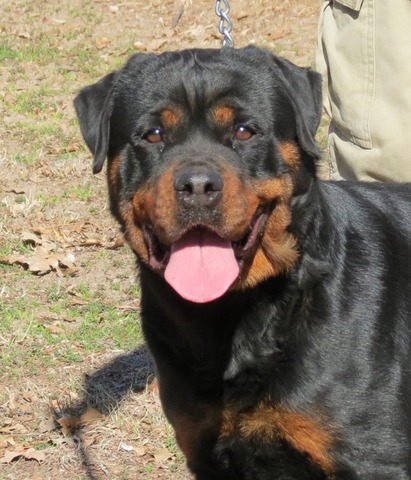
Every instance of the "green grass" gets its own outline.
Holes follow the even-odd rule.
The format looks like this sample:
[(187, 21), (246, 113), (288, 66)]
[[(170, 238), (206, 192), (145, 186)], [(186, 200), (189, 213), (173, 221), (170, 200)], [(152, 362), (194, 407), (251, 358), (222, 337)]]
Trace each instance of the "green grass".
[(68, 189), (63, 192), (63, 197), (74, 197), (82, 201), (90, 200), (93, 196), (94, 194), (90, 183), (86, 183), (86, 184), (82, 186), (72, 187)]
[[(6, 243), (0, 246), (0, 258), (6, 257), (10, 255), (12, 253), (13, 249), (13, 244), (9, 242)], [(1, 326), (1, 322), (0, 324)]]
[(27, 90), (21, 93), (17, 94), (14, 102), (8, 104), (10, 110), (19, 113), (31, 114), (38, 115), (39, 112), (46, 110), (49, 106), (49, 103), (45, 99), (53, 94), (47, 85), (43, 85), (38, 88)]
[(3, 39), (0, 45), (0, 61), (16, 61), (24, 63), (28, 63), (33, 62), (42, 65), (49, 63), (49, 62), (57, 59), (61, 54), (57, 48), (49, 45), (50, 39), (45, 37), (34, 42), (26, 42), (20, 41), (13, 44)]
[(91, 299), (92, 299), (94, 295), (90, 289), (89, 285), (86, 283), (81, 283), (76, 286), (76, 292), (80, 297), (81, 298), (86, 300)]
[[(41, 372), (46, 366), (56, 365), (60, 363), (71, 364), (83, 361), (82, 353), (103, 351), (110, 349), (130, 350), (143, 341), (139, 317), (136, 312), (126, 313), (119, 309), (103, 302), (93, 300), (91, 292), (85, 286), (79, 289), (82, 299), (91, 299), (86, 305), (73, 306), (71, 302), (72, 298), (65, 293), (61, 294), (54, 289), (49, 289), (48, 298), (54, 302), (48, 308), (52, 319), (56, 313), (61, 319), (57, 324), (59, 330), (57, 334), (47, 328), (54, 323), (47, 320), (47, 314), (42, 314), (40, 321), (38, 313), (44, 306), (40, 303), (33, 302), (27, 303), (24, 298), (16, 301), (13, 305), (0, 300), (0, 334), (8, 339), (7, 345), (0, 350), (0, 376), (16, 378), (21, 375), (34, 375)], [(66, 317), (71, 322), (63, 322)]]
[(64, 190), (60, 193), (56, 194), (39, 194), (37, 198), (40, 202), (40, 208), (44, 209), (48, 207), (54, 207), (68, 199), (74, 199), (78, 200), (82, 202), (88, 201), (92, 199), (94, 195), (91, 184), (87, 183), (81, 186), (71, 187)]
[(80, 307), (78, 312), (82, 319), (81, 325), (77, 332), (72, 339), (76, 341), (87, 351), (98, 350), (102, 348), (106, 348), (108, 343), (113, 347), (127, 350), (132, 349), (136, 345), (142, 341), (142, 336), (141, 327), (138, 316), (134, 313), (125, 314), (113, 307), (109, 307), (101, 302), (92, 302), (86, 306)]
[[(12, 313), (11, 310), (6, 303), (0, 300), (0, 315), (1, 319), (0, 326), (0, 334), (3, 335), (7, 333), (7, 334), (11, 332), (11, 328), (14, 320), (15, 312)], [(20, 318), (24, 317), (24, 311), (21, 311), (21, 314), (17, 316)]]
[(15, 155), (12, 159), (12, 162), (18, 164), (25, 166), (29, 166), (35, 164), (37, 161), (42, 151), (42, 147), (39, 145), (35, 145), (30, 146), (29, 152), (25, 153), (19, 153)]
[(154, 471), (154, 466), (152, 464), (148, 464), (146, 465), (145, 465), (143, 469), (143, 473), (148, 474), (152, 474)]
[(40, 202), (40, 207), (43, 211), (46, 207), (53, 207), (60, 203), (60, 202), (63, 197), (63, 195), (59, 194), (54, 195), (48, 194), (39, 194), (37, 198)]
[(17, 242), (13, 247), (13, 251), (18, 254), (27, 255), (31, 254), (33, 251), (33, 249), (31, 245), (27, 243), (21, 242)]
[(173, 429), (169, 423), (167, 421), (166, 426), (166, 433), (165, 446), (171, 453), (175, 455), (176, 462), (179, 463), (184, 463), (185, 461), (184, 457), (176, 443), (175, 434)]
[(0, 42), (0, 62), (3, 62), (7, 60), (21, 60), (22, 58), (22, 53), (17, 50), (10, 45), (10, 44), (6, 42), (2, 42), (1, 44)]
[(46, 142), (46, 139), (54, 136), (65, 140), (66, 139), (63, 133), (60, 125), (58, 121), (54, 121), (30, 122), (24, 121), (20, 121), (15, 124), (13, 128), (21, 132), (24, 136), (25, 141), (30, 141), (37, 140), (40, 138), (44, 138)]
[(56, 302), (59, 300), (66, 299), (68, 296), (66, 292), (63, 290), (62, 292), (60, 285), (56, 283), (55, 283), (48, 287), (48, 288), (46, 292), (47, 298), (50, 303), (50, 307), (51, 311), (53, 311), (52, 309), (56, 306), (54, 302)]

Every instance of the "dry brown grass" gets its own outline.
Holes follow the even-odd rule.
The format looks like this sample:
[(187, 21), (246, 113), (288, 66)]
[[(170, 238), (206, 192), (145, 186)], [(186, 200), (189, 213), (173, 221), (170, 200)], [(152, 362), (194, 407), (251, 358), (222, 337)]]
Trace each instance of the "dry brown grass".
[[(171, 0), (113, 3), (106, 1), (11, 0), (3, 4), (0, 31), (0, 165), (0, 258), (15, 253), (28, 260), (41, 245), (52, 255), (69, 253), (75, 257), (74, 265), (39, 276), (17, 264), (0, 268), (0, 480), (81, 479), (190, 479), (169, 425), (165, 422), (155, 391), (146, 388), (154, 371), (151, 359), (143, 347), (139, 321), (139, 290), (134, 271), (134, 259), (119, 237), (117, 227), (108, 214), (104, 176), (92, 176), (90, 156), (83, 145), (72, 108), (72, 97), (80, 87), (93, 82), (125, 61), (128, 55), (136, 51), (175, 49), (190, 47), (219, 47), (220, 43), (213, 3), (208, 1), (182, 2)], [(232, 3), (233, 34), (238, 47), (255, 42), (302, 65), (312, 65), (320, 0), (257, 1), (252, 3), (240, 0)], [(37, 460), (28, 458), (31, 447), (38, 455)], [(92, 415), (92, 406), (103, 415)]]

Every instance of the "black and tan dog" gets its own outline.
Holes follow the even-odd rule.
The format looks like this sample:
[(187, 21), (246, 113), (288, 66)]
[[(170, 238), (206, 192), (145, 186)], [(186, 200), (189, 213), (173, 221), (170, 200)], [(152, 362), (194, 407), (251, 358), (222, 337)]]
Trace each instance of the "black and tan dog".
[(94, 172), (100, 171), (106, 158), (111, 208), (137, 258), (142, 286), (142, 317), (145, 336), (156, 361), (162, 405), (190, 467), (198, 480), (333, 479), (402, 480), (411, 479), (411, 186), (319, 181), (316, 176), (317, 148), (313, 140), (321, 115), (320, 76), (251, 46), (245, 49), (191, 50), (153, 55), (134, 55), (122, 69), (83, 89), (74, 101), (85, 141), (94, 155)]

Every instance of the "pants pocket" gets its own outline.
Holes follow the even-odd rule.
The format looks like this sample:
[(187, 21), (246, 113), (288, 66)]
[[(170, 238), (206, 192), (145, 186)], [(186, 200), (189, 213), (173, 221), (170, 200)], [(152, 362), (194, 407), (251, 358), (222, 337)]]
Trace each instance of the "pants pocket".
[(348, 140), (363, 148), (372, 148), (371, 125), (371, 116), (373, 108), (375, 91), (375, 65), (374, 0), (325, 0), (320, 19), (317, 55), (317, 67), (323, 75), (324, 81), (324, 107), (331, 118), (333, 126)]

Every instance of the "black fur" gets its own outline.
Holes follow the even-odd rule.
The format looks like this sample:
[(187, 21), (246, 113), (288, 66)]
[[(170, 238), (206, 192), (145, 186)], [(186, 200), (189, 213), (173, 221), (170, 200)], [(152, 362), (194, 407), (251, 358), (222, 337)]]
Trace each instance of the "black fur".
[[(121, 208), (148, 182), (154, 183), (173, 165), (202, 163), (219, 172), (219, 158), (233, 169), (242, 183), (286, 177), (292, 179), (291, 219), (285, 231), (295, 239), (298, 258), (288, 269), (245, 288), (234, 287), (219, 299), (206, 303), (194, 303), (183, 299), (165, 282), (161, 268), (155, 269), (137, 251), (142, 291), (142, 319), (145, 336), (156, 362), (162, 404), (197, 480), (391, 479), (402, 480), (411, 479), (411, 292), (411, 189), (409, 185), (350, 182), (324, 182), (317, 179), (315, 161), (319, 153), (313, 139), (321, 116), (320, 76), (252, 47), (244, 49), (198, 50), (132, 57), (123, 69), (82, 90), (75, 101), (82, 133), (94, 157), (94, 172), (100, 171), (106, 156), (111, 164), (119, 155), (122, 159), (110, 193), (112, 211), (133, 243)], [(165, 132), (160, 144), (147, 143), (147, 133), (159, 125), (158, 111), (170, 104), (179, 106), (185, 112), (177, 131)], [(235, 106), (235, 124), (224, 131), (211, 124), (206, 114), (210, 105), (226, 99)], [(238, 426), (262, 404), (267, 405), (267, 428), (260, 426), (260, 434), (247, 434)], [(278, 147), (286, 141), (298, 146), (299, 166), (292, 168), (285, 160)], [(233, 129), (238, 123), (252, 127), (254, 136), (244, 143), (235, 139)], [(294, 413), (316, 427), (309, 433), (293, 433)], [(167, 249), (172, 235), (167, 232), (159, 234)], [(234, 417), (231, 431), (226, 421), (227, 411)], [(271, 215), (277, 207), (275, 202), (266, 207)], [(136, 217), (135, 224), (144, 229), (143, 221)], [(325, 450), (327, 459), (319, 458)]]

